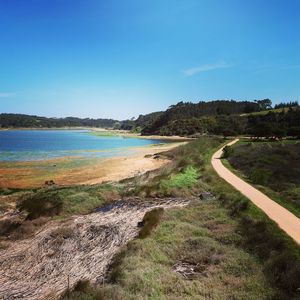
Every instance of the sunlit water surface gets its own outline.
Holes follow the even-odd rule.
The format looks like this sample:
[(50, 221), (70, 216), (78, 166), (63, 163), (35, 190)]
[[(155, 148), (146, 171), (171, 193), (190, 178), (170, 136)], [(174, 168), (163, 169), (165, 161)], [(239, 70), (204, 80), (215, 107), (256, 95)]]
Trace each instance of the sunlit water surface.
[(9, 130), (5, 131), (0, 131), (0, 161), (28, 161), (50, 159), (59, 158), (69, 156), (75, 156), (93, 158), (103, 158), (130, 154), (133, 151), (130, 147), (144, 146), (163, 143), (161, 140), (155, 140), (136, 138), (128, 138), (120, 136), (98, 136), (87, 130)]

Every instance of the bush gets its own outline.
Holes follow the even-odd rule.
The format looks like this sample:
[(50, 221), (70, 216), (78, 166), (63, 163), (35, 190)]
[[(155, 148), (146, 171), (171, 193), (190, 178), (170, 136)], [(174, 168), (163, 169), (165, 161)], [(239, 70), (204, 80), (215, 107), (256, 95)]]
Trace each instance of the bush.
[(28, 195), (21, 197), (20, 201), (17, 206), (18, 210), (25, 211), (28, 213), (27, 218), (30, 220), (35, 219), (41, 216), (51, 216), (58, 215), (62, 209), (63, 201), (58, 192), (42, 191), (34, 194)]
[(139, 238), (145, 238), (149, 236), (154, 228), (158, 225), (163, 215), (164, 209), (162, 208), (156, 208), (152, 210), (147, 212), (144, 217), (142, 222), (143, 226), (139, 233)]
[(266, 265), (265, 270), (268, 274), (274, 281), (278, 287), (287, 291), (291, 295), (296, 292), (297, 292), (300, 286), (300, 264), (296, 262), (294, 257), (286, 251), (285, 252), (274, 255), (268, 260)]
[[(269, 279), (281, 290), (289, 295), (295, 294), (300, 286), (300, 263), (296, 256), (291, 251), (281, 235), (276, 234), (277, 229), (277, 225), (272, 224), (268, 221), (256, 220), (252, 217), (243, 217), (240, 225), (240, 229), (244, 239), (243, 243), (246, 248), (256, 253), (264, 262), (264, 270), (268, 276)], [(274, 233), (272, 230), (272, 225), (273, 227)]]
[(233, 148), (230, 146), (225, 146), (223, 149), (222, 158), (226, 158), (230, 157), (233, 153)]
[(258, 169), (256, 169), (252, 170), (249, 176), (250, 180), (254, 182), (255, 184), (266, 185), (268, 182), (271, 175), (271, 171), (266, 169), (260, 168)]
[(232, 216), (236, 216), (240, 214), (241, 212), (246, 211), (249, 207), (249, 201), (247, 200), (237, 200), (239, 201), (235, 201), (231, 207), (230, 215)]
[(0, 236), (8, 235), (16, 229), (21, 226), (21, 221), (3, 220), (1, 220), (0, 223)]
[(82, 292), (83, 293), (88, 292), (91, 287), (90, 284), (91, 283), (87, 280), (79, 280), (74, 288), (74, 291), (78, 292)]
[(2, 220), (0, 222), (0, 236), (5, 236), (12, 240), (16, 240), (20, 239), (25, 238), (31, 235), (46, 222), (46, 218), (42, 217), (34, 220), (25, 220), (24, 222), (23, 218), (18, 218)]

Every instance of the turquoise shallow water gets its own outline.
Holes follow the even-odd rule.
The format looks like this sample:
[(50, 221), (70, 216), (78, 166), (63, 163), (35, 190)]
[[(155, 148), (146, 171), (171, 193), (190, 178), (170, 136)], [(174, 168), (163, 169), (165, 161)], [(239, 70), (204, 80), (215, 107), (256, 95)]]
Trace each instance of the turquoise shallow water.
[(92, 135), (88, 130), (15, 130), (9, 131), (0, 131), (0, 161), (27, 161), (49, 159), (58, 158), (68, 156), (93, 157), (102, 158), (128, 154), (132, 151), (129, 147), (145, 146), (155, 144), (164, 143), (160, 140), (152, 140), (136, 138), (127, 138), (119, 136), (100, 136)]

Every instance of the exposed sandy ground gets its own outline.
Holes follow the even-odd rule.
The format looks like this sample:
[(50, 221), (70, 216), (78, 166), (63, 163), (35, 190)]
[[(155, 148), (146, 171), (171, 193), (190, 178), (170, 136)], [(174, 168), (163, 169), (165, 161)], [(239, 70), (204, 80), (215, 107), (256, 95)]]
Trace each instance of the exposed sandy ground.
[[(145, 173), (145, 172), (157, 169), (169, 162), (170, 161), (166, 159), (154, 158), (153, 155), (159, 152), (170, 150), (184, 143), (172, 143), (168, 144), (146, 147), (136, 148), (135, 154), (131, 156), (125, 157), (120, 157), (108, 159), (95, 166), (95, 171), (97, 175), (95, 179), (80, 182), (86, 184), (93, 184), (100, 183), (108, 181), (118, 181), (123, 179), (128, 178)], [(147, 157), (151, 155), (153, 157)]]
[(113, 135), (118, 135), (126, 137), (130, 137), (155, 140), (175, 141), (188, 141), (196, 139), (194, 138), (179, 136), (170, 136), (150, 135), (142, 135), (138, 133), (133, 133), (127, 130), (109, 130), (101, 128), (88, 128), (92, 131), (101, 133), (110, 133)]
[[(281, 229), (282, 229), (292, 238), (300, 245), (300, 219), (283, 207), (249, 184), (244, 181), (240, 178), (227, 169), (222, 163), (220, 159), (222, 153), (223, 147), (213, 155), (211, 162), (213, 167), (220, 176), (253, 202), (256, 206), (263, 210), (269, 217), (271, 219), (276, 222)], [(226, 145), (230, 145), (229, 146), (237, 142), (240, 139), (236, 139)]]
[(72, 288), (80, 280), (88, 280), (92, 283), (101, 283), (114, 256), (120, 248), (136, 236), (139, 230), (137, 223), (142, 220), (145, 213), (155, 207), (169, 208), (188, 205), (189, 199), (155, 199), (138, 205), (138, 200), (131, 202), (120, 202), (108, 212), (98, 212), (83, 216), (77, 216), (65, 222), (53, 221), (49, 223), (31, 238), (11, 243), (8, 249), (0, 250), (0, 299), (39, 299), (58, 299), (68, 288)]
[(154, 145), (143, 147), (131, 148), (132, 154), (125, 156), (103, 159), (90, 159), (85, 161), (85, 159), (67, 158), (38, 162), (4, 163), (0, 163), (0, 187), (15, 188), (26, 188), (43, 186), (46, 180), (52, 180), (59, 185), (86, 184), (93, 184), (111, 181), (117, 181), (156, 169), (169, 162), (165, 159), (156, 159), (152, 156), (159, 152), (167, 151), (184, 143), (170, 143)]

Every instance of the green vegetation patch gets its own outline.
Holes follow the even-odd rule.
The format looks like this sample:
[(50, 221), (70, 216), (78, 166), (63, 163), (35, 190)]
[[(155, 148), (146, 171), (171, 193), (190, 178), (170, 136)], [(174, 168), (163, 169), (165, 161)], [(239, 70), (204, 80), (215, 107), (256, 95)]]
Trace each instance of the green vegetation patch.
[[(299, 298), (300, 274), (300, 248), (284, 232), (259, 209), (246, 198), (217, 176), (210, 164), (210, 157), (225, 141), (217, 138), (202, 137), (198, 140), (165, 154), (174, 159), (173, 169), (169, 171), (169, 179), (178, 174), (178, 170), (185, 170), (189, 166), (201, 171), (193, 192), (198, 194), (204, 190), (208, 190), (217, 196), (217, 200), (194, 204), (187, 208), (167, 211), (164, 220), (148, 239), (134, 242), (126, 249), (115, 270), (112, 282), (124, 293), (130, 298), (138, 297), (143, 293), (152, 299), (175, 298), (185, 299), (192, 298), (200, 298), (225, 299), (231, 297), (237, 299), (281, 299), (295, 299)], [(185, 278), (181, 286), (181, 279), (173, 278), (175, 268), (180, 269), (193, 269), (197, 274), (180, 274)], [(159, 185), (152, 185), (151, 189), (160, 189)], [(223, 290), (223, 282), (227, 282), (227, 289)], [(212, 278), (218, 273), (218, 282)], [(153, 274), (162, 274), (159, 278)]]
[[(110, 275), (110, 283), (92, 292), (90, 290), (85, 296), (89, 295), (90, 299), (96, 299), (97, 295), (102, 294), (104, 299), (108, 299), (115, 292), (115, 299), (270, 299), (274, 294), (272, 289), (266, 280), (261, 267), (255, 258), (237, 246), (241, 239), (240, 235), (236, 233), (237, 223), (231, 220), (226, 211), (220, 208), (217, 202), (197, 202), (186, 208), (167, 210), (163, 219), (156, 229), (145, 239), (140, 239), (130, 242), (117, 257), (114, 266), (113, 271)], [(70, 299), (78, 299), (72, 295), (70, 295)], [(74, 295), (78, 296), (78, 289)]]
[(228, 161), (232, 167), (240, 172), (245, 176), (247, 180), (259, 186), (261, 190), (269, 195), (273, 199), (279, 202), (300, 217), (300, 142), (294, 141), (271, 142), (273, 141), (256, 142), (243, 141), (233, 146), (227, 158)]
[(107, 137), (112, 137), (121, 136), (121, 135), (115, 132), (111, 131), (91, 131), (87, 133), (94, 136)]
[(19, 201), (17, 208), (22, 211), (26, 211), (28, 213), (27, 218), (28, 220), (36, 219), (42, 216), (52, 216), (57, 215), (62, 211), (63, 200), (57, 191), (50, 191), (46, 193), (43, 191), (39, 191), (39, 192), (23, 196)]
[(197, 183), (198, 175), (198, 171), (192, 166), (188, 166), (188, 167), (184, 169), (181, 173), (173, 175), (174, 174), (171, 175), (169, 179), (163, 180), (162, 180), (160, 184), (160, 188), (167, 194), (173, 189), (182, 189), (191, 188)]
[(107, 202), (115, 200), (119, 198), (120, 188), (112, 185), (102, 184), (103, 185), (87, 186), (78, 186), (59, 188), (54, 187), (41, 189), (27, 193), (18, 199), (18, 208), (22, 211), (26, 211), (28, 219), (35, 219), (42, 216), (59, 216), (64, 217), (76, 214), (85, 214), (90, 212)]
[[(140, 178), (135, 178), (134, 185), (130, 185), (125, 192), (128, 195), (133, 195), (143, 197), (185, 196), (198, 194), (201, 187), (210, 188), (204, 183), (203, 178), (207, 177), (204, 171), (205, 169), (205, 164), (209, 162), (210, 151), (222, 143), (224, 139), (212, 137), (206, 137), (201, 139), (192, 141), (185, 145), (170, 150), (159, 154), (173, 161), (171, 163), (165, 166), (151, 176), (151, 180), (140, 180)], [(201, 153), (205, 153), (202, 156)]]

